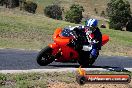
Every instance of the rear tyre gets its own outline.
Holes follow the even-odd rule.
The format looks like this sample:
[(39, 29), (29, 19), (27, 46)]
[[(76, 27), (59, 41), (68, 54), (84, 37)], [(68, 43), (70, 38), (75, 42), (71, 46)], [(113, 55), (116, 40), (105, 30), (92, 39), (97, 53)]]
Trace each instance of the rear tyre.
[(92, 66), (95, 61), (97, 58), (93, 58), (91, 55), (90, 56), (88, 52), (82, 52), (80, 55), (80, 57), (78, 61), (78, 63), (84, 67), (88, 67)]
[(92, 66), (95, 61), (96, 60), (88, 60), (88, 57), (87, 59), (79, 60), (78, 63), (83, 67), (88, 67)]
[(95, 57), (90, 54), (89, 57), (89, 61), (91, 65), (92, 67), (92, 65), (98, 57), (99, 55), (99, 51), (95, 54), (98, 56), (95, 56)]
[(53, 62), (54, 60), (54, 56), (52, 56), (52, 48), (51, 48), (48, 46), (46, 47), (40, 51), (38, 55), (36, 61), (37, 59), (37, 63), (41, 66), (45, 66)]

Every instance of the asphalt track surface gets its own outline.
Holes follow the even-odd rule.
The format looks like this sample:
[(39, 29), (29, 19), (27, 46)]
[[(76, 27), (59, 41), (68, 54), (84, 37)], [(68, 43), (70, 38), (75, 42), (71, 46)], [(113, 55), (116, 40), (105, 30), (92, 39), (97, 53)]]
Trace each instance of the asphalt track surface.
[[(13, 49), (0, 49), (0, 71), (3, 70), (22, 70), (39, 69), (52, 69), (69, 68), (78, 68), (79, 66), (79, 64), (77, 63), (66, 63), (54, 62), (50, 64), (47, 66), (39, 66), (36, 61), (36, 57), (39, 51), (29, 51)], [(89, 68), (100, 68), (110, 70), (126, 70), (125, 68), (131, 69), (132, 67), (132, 57), (128, 57), (114, 56), (99, 56), (98, 58), (92, 67)], [(110, 69), (111, 68), (112, 68), (114, 69)]]

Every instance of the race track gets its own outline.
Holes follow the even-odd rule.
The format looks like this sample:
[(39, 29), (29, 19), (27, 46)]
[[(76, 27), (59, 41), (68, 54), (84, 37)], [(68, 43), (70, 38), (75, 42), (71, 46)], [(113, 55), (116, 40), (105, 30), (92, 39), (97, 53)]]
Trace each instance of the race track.
[[(36, 61), (36, 57), (38, 53), (38, 51), (29, 51), (13, 49), (0, 49), (0, 71), (17, 70), (26, 70), (37, 69), (35, 70), (40, 69), (51, 69), (49, 70), (53, 69), (72, 68), (78, 68), (79, 66), (79, 64), (77, 63), (64, 63), (54, 62), (47, 66), (39, 66)], [(99, 56), (95, 63), (94, 62), (94, 66), (90, 67), (91, 69), (95, 68), (99, 68), (109, 70), (126, 70), (127, 67), (127, 70), (132, 71), (132, 57), (128, 57), (112, 56)], [(114, 69), (109, 69), (112, 68)]]

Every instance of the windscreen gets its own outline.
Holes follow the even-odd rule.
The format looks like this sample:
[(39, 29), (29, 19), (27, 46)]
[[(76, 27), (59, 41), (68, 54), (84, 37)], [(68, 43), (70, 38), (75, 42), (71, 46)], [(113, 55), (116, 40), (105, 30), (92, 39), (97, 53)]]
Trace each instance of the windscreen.
[(72, 36), (72, 31), (68, 28), (64, 28), (61, 33), (61, 36), (68, 37), (72, 37), (73, 35)]

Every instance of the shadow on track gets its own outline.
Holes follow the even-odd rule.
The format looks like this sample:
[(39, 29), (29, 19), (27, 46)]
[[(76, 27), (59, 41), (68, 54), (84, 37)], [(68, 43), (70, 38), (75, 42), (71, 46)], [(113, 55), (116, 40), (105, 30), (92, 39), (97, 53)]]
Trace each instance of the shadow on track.
[(122, 72), (131, 72), (122, 67), (117, 67), (105, 66), (93, 66), (93, 68), (101, 68), (105, 69), (109, 71)]
[(47, 65), (49, 66), (61, 68), (77, 68), (81, 65), (74, 65), (68, 64), (70, 65)]
[[(109, 71), (122, 72), (131, 72), (122, 67), (118, 67), (104, 66), (96, 66), (94, 65), (90, 67), (83, 67), (86, 68), (100, 68), (105, 69)], [(79, 68), (80, 65), (47, 65), (50, 66), (61, 68)]]

